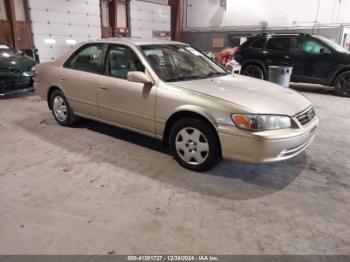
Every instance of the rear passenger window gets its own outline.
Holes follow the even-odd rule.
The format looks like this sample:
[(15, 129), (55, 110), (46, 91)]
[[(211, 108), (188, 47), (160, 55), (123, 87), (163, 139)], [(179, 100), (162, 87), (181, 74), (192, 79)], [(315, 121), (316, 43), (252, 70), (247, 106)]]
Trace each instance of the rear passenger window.
[(90, 45), (92, 44), (89, 45), (84, 47), (79, 50), (78, 53), (74, 54), (68, 61), (65, 66), (73, 69), (90, 72), (98, 72), (98, 67), (99, 61), (102, 51), (103, 44), (96, 44)]
[(267, 45), (267, 49), (271, 50), (280, 51), (288, 51), (290, 50), (291, 40), (290, 38), (270, 38)]
[(128, 72), (135, 71), (140, 71), (144, 72), (145, 68), (135, 53), (129, 48), (124, 46), (113, 45), (110, 46), (106, 57), (105, 74), (114, 77), (126, 79)]
[(252, 43), (251, 47), (253, 48), (262, 49), (264, 45), (265, 41), (265, 39), (260, 39), (256, 40), (256, 41)]

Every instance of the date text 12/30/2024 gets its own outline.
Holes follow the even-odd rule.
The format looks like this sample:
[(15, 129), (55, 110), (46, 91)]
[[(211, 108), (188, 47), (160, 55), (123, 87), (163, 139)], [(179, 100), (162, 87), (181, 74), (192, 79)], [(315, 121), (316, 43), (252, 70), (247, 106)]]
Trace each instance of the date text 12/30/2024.
[(198, 256), (175, 256), (169, 255), (171, 256), (129, 256), (127, 257), (128, 261), (219, 261), (219, 257), (215, 256), (200, 255)]

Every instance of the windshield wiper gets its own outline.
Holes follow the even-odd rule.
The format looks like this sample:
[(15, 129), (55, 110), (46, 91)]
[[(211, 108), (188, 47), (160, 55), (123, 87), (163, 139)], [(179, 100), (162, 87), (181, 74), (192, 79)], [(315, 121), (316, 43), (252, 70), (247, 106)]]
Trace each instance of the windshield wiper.
[(181, 76), (173, 78), (170, 78), (165, 81), (168, 82), (173, 82), (185, 80), (198, 79), (202, 79), (213, 76), (220, 76), (227, 75), (227, 73), (221, 72), (212, 71), (206, 75), (190, 76)]
[(227, 73), (221, 72), (213, 71), (211, 72), (210, 72), (206, 75), (207, 77), (214, 76), (220, 76), (227, 75)]
[(200, 79), (204, 77), (202, 76), (180, 76), (182, 77), (178, 77), (166, 79), (166, 82), (173, 82), (185, 80), (198, 79)]

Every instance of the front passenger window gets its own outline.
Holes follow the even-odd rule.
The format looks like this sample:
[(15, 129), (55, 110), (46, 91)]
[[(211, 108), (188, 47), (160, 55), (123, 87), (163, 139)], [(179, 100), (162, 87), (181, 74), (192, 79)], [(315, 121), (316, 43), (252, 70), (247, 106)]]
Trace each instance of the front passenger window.
[(105, 70), (105, 74), (114, 77), (126, 79), (128, 72), (135, 71), (140, 71), (144, 72), (145, 68), (135, 53), (128, 47), (122, 46), (113, 45), (109, 49), (107, 53)]
[(310, 54), (320, 54), (324, 51), (329, 51), (329, 49), (324, 45), (319, 42), (312, 39), (302, 38), (298, 38), (297, 41), (297, 51), (301, 53)]

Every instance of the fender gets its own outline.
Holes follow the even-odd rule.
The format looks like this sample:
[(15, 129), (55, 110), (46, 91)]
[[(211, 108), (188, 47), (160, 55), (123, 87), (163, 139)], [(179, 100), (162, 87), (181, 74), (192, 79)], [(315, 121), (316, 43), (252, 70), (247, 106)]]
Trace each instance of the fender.
[(350, 65), (348, 64), (346, 65), (344, 65), (339, 68), (332, 76), (331, 81), (329, 84), (332, 86), (333, 86), (335, 82), (338, 75), (344, 72), (349, 71), (350, 71)]
[(212, 116), (206, 112), (206, 110), (198, 106), (192, 105), (181, 105), (174, 110), (168, 119), (175, 114), (181, 112), (192, 112), (197, 114), (200, 115), (206, 119), (215, 127), (217, 127), (218, 124), (217, 123), (213, 116)]
[(63, 93), (64, 95), (65, 93), (65, 91), (63, 87), (59, 82), (55, 81), (51, 83), (50, 87), (47, 88), (46, 95), (45, 94), (48, 105), (48, 106), (51, 110), (50, 102), (50, 99), (49, 94), (50, 94), (52, 89), (60, 89)]

